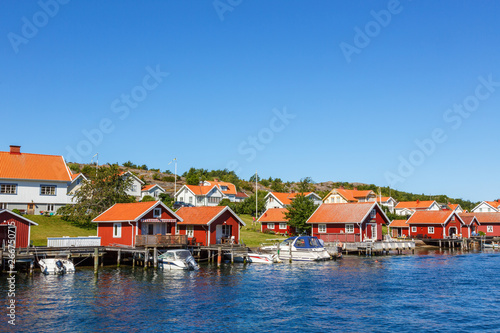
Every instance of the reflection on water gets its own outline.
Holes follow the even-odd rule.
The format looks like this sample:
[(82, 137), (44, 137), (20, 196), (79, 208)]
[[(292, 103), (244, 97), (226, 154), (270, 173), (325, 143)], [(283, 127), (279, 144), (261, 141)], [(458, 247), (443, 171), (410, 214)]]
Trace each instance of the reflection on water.
[[(308, 331), (473, 331), (496, 330), (500, 327), (500, 309), (498, 305), (500, 278), (498, 272), (500, 257), (499, 252), (466, 253), (435, 249), (418, 249), (415, 255), (367, 257), (347, 256), (342, 260), (329, 262), (264, 265), (225, 265), (219, 269), (215, 266), (206, 265), (196, 272), (144, 270), (136, 267), (104, 268), (96, 279), (91, 268), (78, 268), (76, 274), (63, 276), (18, 275), (16, 298), (18, 319), (15, 330), (37, 332), (78, 331), (106, 332), (113, 331), (139, 332), (148, 331), (223, 331), (227, 332)], [(6, 299), (4, 287), (1, 296)]]

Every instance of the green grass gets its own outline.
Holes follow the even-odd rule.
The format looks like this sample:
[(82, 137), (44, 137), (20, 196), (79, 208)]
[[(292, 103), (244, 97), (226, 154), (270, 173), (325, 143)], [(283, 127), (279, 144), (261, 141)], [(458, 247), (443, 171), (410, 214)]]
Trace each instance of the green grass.
[(27, 215), (25, 217), (39, 224), (36, 226), (31, 226), (31, 240), (33, 241), (33, 245), (38, 246), (47, 246), (47, 237), (56, 237), (69, 236), (73, 237), (80, 236), (97, 236), (97, 228), (84, 228), (63, 220), (58, 216)]
[(241, 240), (249, 247), (259, 247), (263, 243), (269, 243), (271, 239), (284, 239), (286, 238), (278, 235), (265, 234), (260, 232), (261, 228), (261, 223), (255, 223), (254, 225), (252, 216), (243, 214), (238, 216), (244, 221), (246, 225), (241, 230)]

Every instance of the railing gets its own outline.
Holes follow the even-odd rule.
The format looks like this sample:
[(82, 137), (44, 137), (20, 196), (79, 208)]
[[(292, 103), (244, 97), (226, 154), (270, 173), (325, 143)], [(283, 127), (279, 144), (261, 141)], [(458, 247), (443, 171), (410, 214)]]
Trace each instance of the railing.
[(93, 236), (89, 236), (87, 237), (51, 237), (47, 238), (47, 247), (82, 247), (101, 246), (101, 237)]
[(135, 245), (140, 247), (151, 246), (163, 246), (184, 245), (188, 245), (188, 239), (187, 235), (136, 235), (136, 241)]
[(340, 241), (345, 243), (352, 242), (360, 242), (360, 236), (359, 234), (339, 233), (320, 233), (322, 234), (317, 234), (317, 237), (322, 240), (326, 243), (331, 243)]

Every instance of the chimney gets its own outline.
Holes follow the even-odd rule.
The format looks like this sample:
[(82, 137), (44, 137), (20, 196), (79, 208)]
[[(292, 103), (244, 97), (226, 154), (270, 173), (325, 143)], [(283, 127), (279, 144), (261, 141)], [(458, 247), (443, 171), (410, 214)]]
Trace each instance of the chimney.
[(14, 145), (10, 145), (10, 153), (13, 154), (21, 154), (20, 150), (21, 146)]
[(199, 186), (203, 186), (204, 181), (203, 183), (203, 181), (199, 181)]
[(354, 191), (357, 191), (357, 187), (354, 187)]

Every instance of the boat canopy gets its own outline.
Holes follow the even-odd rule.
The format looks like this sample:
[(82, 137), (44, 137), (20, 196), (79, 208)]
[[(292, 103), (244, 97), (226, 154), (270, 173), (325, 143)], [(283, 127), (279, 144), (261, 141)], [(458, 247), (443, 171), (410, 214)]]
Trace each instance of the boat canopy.
[(323, 248), (317, 237), (313, 236), (300, 236), (296, 237), (291, 237), (285, 240), (284, 243), (290, 244), (291, 243), (295, 240), (294, 246), (297, 248), (307, 249), (312, 248)]

